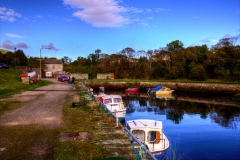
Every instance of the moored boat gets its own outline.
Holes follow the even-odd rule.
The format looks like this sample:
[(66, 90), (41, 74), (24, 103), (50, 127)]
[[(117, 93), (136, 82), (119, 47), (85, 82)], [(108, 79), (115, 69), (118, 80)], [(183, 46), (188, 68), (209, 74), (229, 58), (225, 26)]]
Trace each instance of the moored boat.
[(173, 93), (175, 91), (167, 87), (164, 87), (160, 85), (158, 86), (154, 88), (149, 88), (147, 92), (149, 96), (150, 95), (154, 94), (157, 95), (168, 95)]
[(137, 87), (132, 87), (125, 89), (125, 94), (132, 94), (130, 95), (134, 94), (138, 94), (138, 92), (139, 88)]
[(168, 95), (173, 93), (175, 91), (171, 89), (166, 87), (162, 87), (160, 90), (156, 91), (156, 95)]
[(113, 95), (101, 94), (97, 96), (97, 99), (104, 105), (105, 105), (106, 108), (118, 118), (122, 118), (125, 117), (126, 113), (126, 109), (122, 100), (122, 97), (119, 95)]
[(168, 139), (165, 135), (162, 130), (162, 123), (161, 121), (146, 119), (138, 119), (134, 120), (128, 120), (126, 123), (126, 127), (132, 132), (135, 137), (139, 139), (142, 143), (146, 145), (150, 152), (154, 154), (155, 153), (160, 153), (165, 151), (169, 148), (170, 144)]

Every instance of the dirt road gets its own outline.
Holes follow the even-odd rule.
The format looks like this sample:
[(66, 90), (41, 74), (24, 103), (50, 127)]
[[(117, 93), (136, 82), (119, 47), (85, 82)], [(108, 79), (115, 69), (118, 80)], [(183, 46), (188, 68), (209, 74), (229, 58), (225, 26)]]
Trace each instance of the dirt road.
[(78, 91), (75, 90), (75, 85), (64, 82), (60, 82), (56, 79), (43, 79), (48, 80), (54, 82), (53, 84), (35, 89), (35, 90), (23, 92), (19, 94), (14, 95), (6, 99), (14, 101), (20, 101), (24, 106), (11, 112), (4, 114), (0, 117), (0, 126), (6, 126), (27, 125), (40, 125), (46, 127), (52, 128), (56, 128), (61, 127), (62, 123), (62, 106), (65, 100), (66, 103), (66, 98), (69, 98)]

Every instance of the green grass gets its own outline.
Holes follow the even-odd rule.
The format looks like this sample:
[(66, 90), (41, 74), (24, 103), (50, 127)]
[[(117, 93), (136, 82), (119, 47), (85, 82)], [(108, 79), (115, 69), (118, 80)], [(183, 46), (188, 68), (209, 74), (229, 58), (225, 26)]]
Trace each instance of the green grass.
[(9, 69), (0, 69), (0, 98), (8, 97), (9, 96), (15, 94), (20, 93), (24, 91), (30, 90), (43, 86), (50, 84), (52, 83), (48, 81), (45, 81), (41, 80), (34, 84), (35, 83), (29, 84), (23, 84), (21, 81), (20, 76), (21, 72), (17, 70)]
[[(30, 90), (43, 86), (47, 85), (52, 83), (53, 82), (46, 81), (42, 81), (44, 80), (39, 81), (35, 84), (23, 84), (20, 79), (20, 76), (21, 72), (17, 70), (9, 69), (0, 69), (0, 99), (3, 98), (5, 98), (12, 95), (20, 93), (24, 91)], [(21, 103), (12, 101), (0, 101), (0, 116), (5, 112), (11, 111), (20, 107), (21, 107)]]
[(78, 81), (93, 82), (137, 82), (135, 83), (144, 82), (164, 82), (181, 83), (196, 83), (213, 84), (239, 84), (239, 81), (231, 81), (215, 79), (208, 79), (205, 81), (195, 81), (188, 79), (176, 79), (172, 80), (164, 79), (153, 79), (149, 80), (135, 79), (89, 79), (87, 80), (80, 80)]
[(46, 149), (45, 159), (53, 159), (53, 153), (55, 141), (58, 134), (58, 130), (49, 130), (31, 125), (27, 125), (29, 126), (5, 126), (7, 127), (1, 126), (0, 129), (0, 148), (4, 148), (6, 151), (1, 152), (0, 155), (0, 159), (10, 159), (8, 160), (17, 159), (36, 159), (38, 158), (36, 152), (40, 152), (38, 147), (36, 146), (40, 145), (44, 145)]
[(0, 101), (0, 117), (3, 113), (8, 112), (14, 110), (21, 107), (21, 103), (12, 101)]

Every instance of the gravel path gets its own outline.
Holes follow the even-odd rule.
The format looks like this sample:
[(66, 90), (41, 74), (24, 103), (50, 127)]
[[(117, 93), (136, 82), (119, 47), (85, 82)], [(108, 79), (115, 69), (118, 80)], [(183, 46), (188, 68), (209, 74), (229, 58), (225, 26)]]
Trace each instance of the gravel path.
[(22, 107), (11, 112), (6, 113), (0, 116), (0, 126), (4, 126), (25, 125), (31, 125), (29, 124), (39, 125), (50, 128), (57, 128), (61, 127), (62, 123), (62, 106), (66, 99), (70, 97), (77, 92), (75, 89), (75, 85), (69, 84), (65, 82), (60, 82), (56, 79), (43, 79), (48, 80), (54, 82), (53, 84), (35, 89), (35, 90), (23, 92), (19, 94), (17, 94), (5, 99), (16, 101), (19, 101), (23, 103), (23, 107)]

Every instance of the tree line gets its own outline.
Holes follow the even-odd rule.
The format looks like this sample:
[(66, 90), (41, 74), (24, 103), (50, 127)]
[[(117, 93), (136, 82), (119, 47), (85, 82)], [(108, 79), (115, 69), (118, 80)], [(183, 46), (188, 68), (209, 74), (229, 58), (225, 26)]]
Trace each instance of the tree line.
[[(167, 44), (166, 47), (147, 51), (143, 50), (135, 51), (133, 48), (127, 47), (115, 54), (109, 54), (101, 53), (100, 49), (95, 50), (95, 52), (90, 54), (85, 58), (80, 56), (76, 60), (72, 61), (72, 59), (66, 56), (61, 59), (64, 65), (64, 71), (72, 73), (88, 73), (89, 78), (95, 78), (98, 73), (114, 73), (115, 78), (121, 79), (125, 78), (132, 79), (174, 79), (183, 78), (202, 81), (209, 79), (234, 80), (240, 80), (240, 45), (234, 45), (238, 41), (239, 35), (238, 37), (224, 38), (220, 39), (218, 43), (209, 48), (204, 44), (200, 46), (192, 46), (185, 48), (183, 43), (178, 40), (173, 41)], [(27, 65), (31, 67), (39, 67), (39, 58), (35, 57), (26, 57), (22, 50), (18, 50), (16, 53), (0, 54), (0, 62), (4, 62), (13, 66), (15, 61), (19, 65)], [(43, 58), (43, 62), (47, 57)]]
[(203, 81), (207, 79), (236, 80), (240, 80), (240, 46), (235, 44), (239, 37), (233, 37), (231, 38), (226, 38), (220, 39), (218, 43), (209, 49), (206, 44), (199, 46), (192, 46), (185, 48), (183, 43), (178, 40), (173, 41), (167, 44), (166, 47), (154, 50), (150, 50), (146, 51), (142, 50), (136, 51), (129, 47), (125, 48), (121, 51), (115, 54), (107, 55), (109, 54), (101, 54), (101, 50), (97, 49), (95, 53), (89, 54), (87, 58), (79, 57), (69, 65), (64, 68), (68, 71), (73, 72), (88, 73), (90, 77), (96, 77), (97, 73), (114, 73), (116, 78), (123, 79), (121, 78), (142, 79), (173, 79), (184, 78)]

